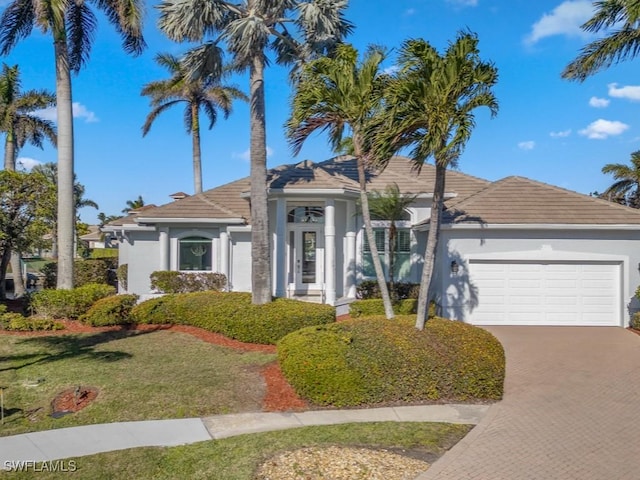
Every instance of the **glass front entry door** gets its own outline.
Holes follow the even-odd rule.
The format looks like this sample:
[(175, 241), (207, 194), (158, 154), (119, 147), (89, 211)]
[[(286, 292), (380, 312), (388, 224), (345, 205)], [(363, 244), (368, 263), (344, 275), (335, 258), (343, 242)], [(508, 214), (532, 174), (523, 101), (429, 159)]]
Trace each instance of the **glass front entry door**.
[(323, 241), (322, 228), (318, 227), (300, 226), (302, 227), (292, 229), (289, 233), (289, 278), (290, 286), (294, 287), (296, 291), (301, 292), (318, 289), (321, 289), (323, 269)]

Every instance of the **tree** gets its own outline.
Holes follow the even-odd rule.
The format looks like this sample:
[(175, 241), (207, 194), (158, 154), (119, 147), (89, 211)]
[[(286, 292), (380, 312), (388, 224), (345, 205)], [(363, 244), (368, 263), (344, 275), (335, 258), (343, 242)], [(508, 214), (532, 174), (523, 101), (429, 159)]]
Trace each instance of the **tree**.
[(99, 212), (97, 216), (97, 218), (99, 222), (99, 226), (100, 228), (109, 223), (118, 219), (122, 218), (122, 216), (118, 215), (108, 215), (103, 212)]
[[(0, 18), (0, 53), (8, 54), (19, 41), (29, 36), (35, 27), (46, 33), (50, 33), (53, 40), (56, 75), (58, 142), (57, 214), (59, 249), (57, 288), (69, 289), (73, 287), (74, 229), (75, 220), (74, 197), (74, 153), (71, 72), (77, 73), (89, 57), (92, 40), (97, 27), (97, 17), (89, 7), (90, 1), (41, 0), (14, 0), (6, 6)], [(113, 24), (123, 39), (123, 48), (129, 53), (140, 54), (145, 45), (142, 35), (142, 25), (143, 9), (141, 0), (113, 0), (109, 1), (93, 0), (93, 4), (104, 13), (109, 22)]]
[(127, 214), (133, 210), (135, 210), (145, 206), (145, 202), (140, 194), (135, 200), (127, 200), (126, 202), (126, 206), (122, 211), (122, 213)]
[[(52, 242), (51, 249), (53, 258), (59, 258), (58, 221), (59, 223), (58, 212), (57, 187), (56, 180), (58, 173), (57, 164), (53, 163), (47, 163), (34, 166), (32, 172), (42, 175), (51, 187), (50, 191), (51, 195), (46, 196), (39, 199), (39, 211), (42, 218), (49, 227), (52, 238)], [(85, 187), (77, 181), (74, 173), (74, 187), (73, 191), (74, 203), (74, 212), (83, 207), (99, 208), (98, 204), (92, 200), (85, 198)], [(77, 228), (76, 227), (80, 218), (76, 216), (74, 223), (74, 245), (75, 241)]]
[(388, 77), (381, 72), (381, 65), (385, 58), (385, 53), (381, 48), (370, 47), (359, 63), (357, 50), (350, 45), (343, 44), (338, 46), (333, 57), (319, 58), (303, 66), (295, 86), (291, 115), (287, 125), (287, 134), (296, 156), (305, 141), (316, 130), (327, 130), (334, 151), (345, 148), (345, 129), (349, 129), (350, 145), (356, 158), (360, 190), (360, 198), (363, 220), (377, 279), (381, 292), (387, 318), (392, 319), (394, 315), (385, 277), (378, 252), (371, 223), (369, 200), (367, 193), (367, 169), (374, 167), (382, 167), (389, 157), (378, 157), (372, 149), (368, 131), (382, 110), (383, 95)]
[(194, 179), (194, 190), (196, 194), (202, 193), (202, 179), (200, 133), (200, 111), (203, 110), (209, 120), (209, 130), (213, 128), (217, 119), (217, 109), (222, 110), (225, 120), (231, 114), (233, 101), (237, 99), (248, 100), (247, 96), (237, 88), (220, 84), (220, 79), (212, 75), (208, 75), (204, 77), (193, 77), (177, 57), (169, 54), (157, 54), (156, 62), (167, 69), (171, 76), (168, 80), (154, 81), (145, 85), (142, 90), (142, 95), (151, 97), (152, 110), (147, 117), (142, 129), (144, 136), (148, 133), (155, 119), (164, 111), (178, 104), (185, 104), (184, 121), (186, 130), (192, 137), (192, 148)]
[[(22, 93), (21, 88), (20, 72), (17, 65), (10, 67), (4, 63), (0, 75), (0, 132), (5, 133), (4, 166), (5, 170), (15, 171), (18, 152), (27, 142), (42, 149), (44, 138), (48, 139), (55, 147), (56, 144), (56, 132), (52, 122), (39, 118), (33, 114), (36, 110), (49, 107), (55, 103), (55, 95), (45, 90), (30, 90)], [(13, 273), (14, 289), (14, 298), (22, 297), (26, 291), (22, 274), (20, 252), (12, 252), (10, 262)]]
[(588, 77), (621, 61), (636, 57), (640, 52), (640, 3), (636, 0), (603, 0), (594, 2), (596, 10), (592, 18), (581, 26), (582, 30), (591, 33), (597, 33), (604, 30), (606, 35), (591, 42), (582, 48), (577, 58), (567, 65), (562, 73), (563, 78), (571, 80), (583, 81)]
[(387, 186), (383, 192), (374, 190), (369, 195), (369, 209), (372, 217), (382, 220), (389, 220), (389, 291), (393, 301), (396, 299), (395, 285), (395, 258), (397, 238), (397, 227), (396, 222), (401, 220), (405, 214), (406, 209), (415, 201), (417, 195), (402, 195), (398, 186), (396, 183)]
[(635, 208), (640, 208), (640, 150), (631, 153), (631, 166), (619, 163), (615, 164), (606, 164), (602, 169), (603, 174), (611, 174), (616, 181), (610, 186), (599, 196), (608, 200)]
[[(37, 173), (27, 173), (4, 170), (0, 172), (0, 299), (6, 298), (6, 287), (5, 283), (7, 268), (12, 251), (25, 251), (40, 238), (46, 227), (40, 214), (39, 200), (51, 195), (51, 184), (41, 175)], [(14, 271), (14, 279), (18, 272)]]
[(186, 40), (200, 42), (209, 34), (213, 36), (212, 40), (192, 50), (187, 56), (186, 61), (192, 71), (198, 75), (211, 74), (218, 76), (222, 71), (222, 50), (218, 44), (223, 41), (233, 60), (233, 68), (239, 71), (249, 70), (250, 95), (250, 150), (252, 257), (252, 301), (256, 304), (270, 303), (272, 294), (271, 277), (271, 260), (267, 208), (266, 167), (266, 130), (264, 84), (264, 70), (267, 63), (266, 51), (275, 51), (277, 63), (288, 65), (317, 53), (326, 53), (351, 30), (351, 24), (342, 17), (348, 0), (323, 0), (247, 0), (241, 3), (233, 3), (214, 0), (164, 0), (159, 4), (160, 14), (159, 26), (169, 38), (178, 41)]
[(498, 79), (497, 70), (493, 64), (481, 61), (479, 54), (477, 36), (469, 32), (460, 32), (454, 42), (450, 43), (444, 55), (440, 55), (429, 43), (421, 39), (409, 40), (403, 43), (399, 54), (400, 72), (398, 78), (391, 84), (388, 101), (389, 106), (387, 136), (381, 137), (387, 143), (392, 140), (402, 147), (411, 147), (410, 156), (418, 170), (431, 156), (435, 160), (435, 181), (429, 228), (419, 294), (416, 328), (422, 330), (425, 323), (431, 282), (440, 230), (440, 223), (443, 207), (447, 167), (456, 166), (475, 125), (474, 111), (480, 107), (488, 107), (493, 117), (497, 114), (498, 104), (492, 90)]

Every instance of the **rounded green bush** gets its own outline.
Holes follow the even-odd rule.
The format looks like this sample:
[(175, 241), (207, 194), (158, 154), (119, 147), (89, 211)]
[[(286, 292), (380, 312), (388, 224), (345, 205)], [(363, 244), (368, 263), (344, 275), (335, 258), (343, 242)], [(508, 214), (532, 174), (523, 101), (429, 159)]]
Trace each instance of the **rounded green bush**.
[[(349, 312), (352, 317), (356, 318), (364, 316), (379, 315), (384, 315), (384, 305), (382, 299), (365, 299), (363, 300), (357, 300), (351, 303)], [(406, 299), (395, 302), (393, 306), (395, 315), (408, 315), (416, 312), (417, 304), (417, 299)]]
[(80, 287), (68, 290), (42, 290), (33, 294), (30, 299), (30, 307), (36, 315), (48, 318), (63, 318), (76, 319), (87, 312), (92, 305), (98, 300), (116, 294), (115, 287), (104, 284), (87, 284)]
[(640, 312), (637, 312), (632, 315), (630, 322), (630, 327), (636, 330), (640, 330)]
[(277, 299), (270, 303), (262, 305), (252, 305), (251, 294), (239, 292), (222, 292), (208, 291), (200, 292), (168, 295), (143, 302), (133, 308), (131, 316), (138, 323), (169, 324), (181, 324), (195, 326), (224, 335), (243, 342), (265, 344), (274, 344), (282, 337), (294, 331), (307, 326), (330, 323), (335, 321), (335, 309), (331, 306), (309, 303), (288, 299)]
[(429, 320), (422, 332), (414, 328), (415, 316), (403, 316), (390, 321), (380, 317), (371, 317), (333, 324), (306, 328), (288, 335), (278, 342), (278, 359), (284, 375), (298, 394), (317, 404), (339, 406), (356, 406), (402, 402), (495, 400), (501, 398), (503, 391), (505, 360), (503, 348), (496, 338), (487, 331), (464, 323), (436, 318)]
[(120, 325), (133, 323), (130, 314), (138, 299), (138, 295), (132, 294), (125, 294), (106, 297), (99, 300), (92, 305), (88, 312), (80, 317), (80, 321), (91, 326), (101, 326)]

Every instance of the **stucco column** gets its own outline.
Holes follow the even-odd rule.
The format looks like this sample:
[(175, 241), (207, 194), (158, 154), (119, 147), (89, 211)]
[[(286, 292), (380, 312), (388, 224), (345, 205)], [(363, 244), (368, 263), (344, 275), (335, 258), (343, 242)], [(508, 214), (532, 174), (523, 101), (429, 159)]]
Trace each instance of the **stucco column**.
[(229, 236), (226, 230), (220, 230), (220, 272), (226, 276), (227, 280), (227, 287), (229, 284), (229, 277), (230, 253)]
[(160, 263), (159, 270), (164, 271), (169, 270), (169, 227), (163, 227), (159, 229), (159, 239), (160, 259)]
[(286, 258), (286, 229), (287, 221), (286, 208), (286, 199), (281, 197), (276, 200), (276, 222), (274, 244), (275, 255), (273, 265), (275, 274), (274, 283), (274, 293), (276, 297), (284, 297), (286, 294), (286, 269), (287, 265)]
[(334, 305), (336, 300), (336, 286), (335, 282), (336, 278), (335, 245), (335, 202), (332, 198), (325, 201), (325, 302), (330, 305)]
[(355, 298), (356, 294), (356, 214), (356, 205), (354, 201), (347, 201), (346, 218), (346, 239), (345, 266), (346, 268), (344, 284), (344, 296), (350, 298)]

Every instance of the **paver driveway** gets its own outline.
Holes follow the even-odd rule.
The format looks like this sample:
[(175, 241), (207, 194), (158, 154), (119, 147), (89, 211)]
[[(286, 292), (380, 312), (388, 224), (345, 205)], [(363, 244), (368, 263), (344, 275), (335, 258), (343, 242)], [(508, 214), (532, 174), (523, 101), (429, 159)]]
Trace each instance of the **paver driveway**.
[(507, 371), (504, 399), (491, 407), (484, 419), (470, 434), (421, 476), (420, 480), (444, 479), (467, 480), (636, 480), (640, 479), (640, 336), (621, 328), (609, 327), (487, 327), (506, 347)]

